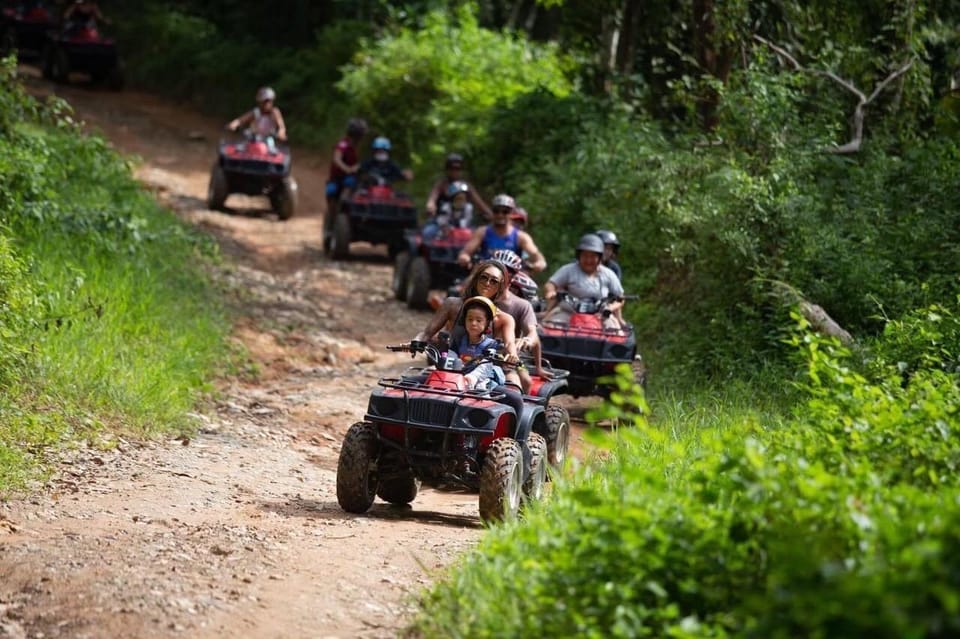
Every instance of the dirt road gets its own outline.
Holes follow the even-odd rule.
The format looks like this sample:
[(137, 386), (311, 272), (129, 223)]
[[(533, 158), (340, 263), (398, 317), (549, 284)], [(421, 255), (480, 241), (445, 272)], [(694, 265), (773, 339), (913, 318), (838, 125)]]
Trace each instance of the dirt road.
[[(117, 441), (114, 450), (81, 449), (66, 456), (50, 483), (29, 497), (0, 504), (0, 639), (64, 638), (245, 637), (252, 638), (395, 637), (409, 617), (415, 595), (482, 535), (475, 495), (424, 490), (410, 509), (377, 503), (367, 516), (346, 515), (336, 504), (336, 464), (343, 433), (364, 414), (368, 392), (379, 377), (405, 367), (410, 361), (382, 348), (411, 338), (428, 317), (408, 310), (389, 295), (390, 266), (384, 253), (354, 245), (364, 256), (344, 262), (328, 262), (319, 249), (326, 158), (295, 150), (295, 172), (301, 187), (301, 207), (292, 221), (278, 222), (263, 199), (231, 197), (232, 214), (207, 211), (204, 204), (208, 174), (221, 124), (150, 96), (133, 93), (112, 94), (81, 87), (55, 87), (90, 127), (101, 131), (119, 151), (142, 158), (136, 175), (180, 216), (213, 235), (230, 259), (223, 276), (242, 299), (244, 311), (232, 334), (250, 353), (258, 374), (224, 380), (215, 411), (195, 417), (202, 424), (198, 435), (190, 440)], [(35, 77), (27, 82), (38, 95), (55, 89)]]

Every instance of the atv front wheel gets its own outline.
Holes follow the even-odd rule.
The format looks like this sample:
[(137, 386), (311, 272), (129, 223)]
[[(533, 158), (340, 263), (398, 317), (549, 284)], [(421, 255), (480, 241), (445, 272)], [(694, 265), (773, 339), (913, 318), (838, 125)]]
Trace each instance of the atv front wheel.
[(272, 207), (280, 220), (283, 221), (289, 220), (294, 214), (296, 209), (298, 197), (298, 185), (296, 180), (291, 176), (284, 178), (279, 187), (275, 190), (271, 192), (270, 198)]
[(391, 285), (393, 293), (396, 299), (400, 301), (405, 301), (407, 297), (407, 275), (411, 257), (409, 251), (402, 251), (396, 255), (394, 263), (394, 269), (392, 277)]
[(541, 435), (534, 432), (529, 435), (527, 445), (531, 455), (531, 462), (530, 473), (523, 486), (523, 491), (527, 501), (537, 501), (543, 498), (544, 492), (544, 487), (547, 477), (547, 443)]
[(408, 271), (406, 285), (406, 299), (408, 307), (412, 309), (422, 309), (428, 307), (428, 299), (431, 281), (429, 265), (424, 257), (418, 256), (411, 261)]
[(349, 257), (350, 243), (352, 234), (350, 218), (348, 214), (344, 213), (338, 213), (335, 220), (331, 242), (330, 253), (334, 259), (344, 259)]
[(480, 473), (479, 515), (485, 521), (496, 521), (515, 518), (519, 510), (523, 483), (522, 473), (523, 467), (521, 446), (515, 439), (504, 437), (493, 441), (487, 450)]
[(369, 422), (357, 422), (350, 427), (343, 441), (339, 457), (337, 473), (337, 499), (339, 504), (345, 511), (353, 513), (364, 513), (371, 507), (378, 489), (377, 464), (379, 449), (378, 431), (375, 425)]
[(228, 185), (226, 175), (223, 169), (219, 164), (215, 164), (212, 169), (208, 187), (207, 202), (208, 208), (212, 210), (222, 211), (226, 200), (228, 196)]
[(388, 503), (402, 505), (411, 503), (416, 498), (421, 484), (420, 480), (411, 475), (388, 482), (381, 482), (377, 491), (377, 496)]
[(546, 432), (542, 433), (547, 445), (547, 460), (555, 472), (559, 473), (563, 471), (567, 457), (567, 451), (569, 443), (570, 427), (570, 420), (568, 411), (563, 407), (551, 404), (546, 407), (545, 416)]

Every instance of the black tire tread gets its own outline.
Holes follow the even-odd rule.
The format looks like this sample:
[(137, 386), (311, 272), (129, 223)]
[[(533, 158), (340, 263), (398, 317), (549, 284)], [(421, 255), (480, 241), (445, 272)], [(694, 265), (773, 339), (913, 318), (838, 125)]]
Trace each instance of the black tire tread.
[(379, 444), (378, 433), (375, 425), (369, 422), (356, 422), (349, 428), (342, 444), (338, 462), (337, 475), (337, 501), (345, 511), (353, 513), (364, 513), (371, 507), (378, 489), (375, 472), (371, 473), (371, 467), (376, 461)]
[[(505, 496), (514, 488), (511, 484), (518, 476), (515, 469), (522, 466), (522, 454), (520, 445), (515, 439), (504, 437), (493, 441), (487, 450), (480, 475), (479, 512), (481, 519), (492, 522), (516, 517), (517, 511), (508, 506)], [(523, 486), (517, 486), (519, 490)]]

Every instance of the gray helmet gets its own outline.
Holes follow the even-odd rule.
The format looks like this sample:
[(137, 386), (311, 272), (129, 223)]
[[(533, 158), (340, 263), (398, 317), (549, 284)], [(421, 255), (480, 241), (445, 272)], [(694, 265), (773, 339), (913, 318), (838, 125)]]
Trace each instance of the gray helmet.
[(276, 94), (274, 90), (270, 87), (261, 87), (257, 92), (255, 98), (256, 102), (259, 103), (269, 100), (276, 100)]
[(514, 198), (506, 194), (498, 194), (493, 198), (492, 205), (493, 208), (505, 208), (513, 211), (516, 207)]
[(589, 233), (581, 237), (577, 246), (576, 249), (577, 254), (582, 251), (588, 251), (596, 253), (602, 256), (604, 249), (604, 242), (597, 234)]
[(621, 247), (620, 246), (620, 242), (617, 237), (615, 233), (609, 230), (598, 230), (594, 232), (598, 236), (603, 240), (604, 244), (611, 245), (617, 248)]

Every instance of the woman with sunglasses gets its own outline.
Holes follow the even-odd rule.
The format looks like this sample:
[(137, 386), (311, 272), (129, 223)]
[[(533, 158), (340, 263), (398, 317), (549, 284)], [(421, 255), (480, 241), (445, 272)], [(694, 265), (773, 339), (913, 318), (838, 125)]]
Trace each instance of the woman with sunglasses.
[[(506, 268), (499, 262), (489, 260), (480, 263), (473, 269), (465, 282), (462, 297), (447, 297), (423, 330), (415, 339), (433, 341), (441, 330), (453, 331), (461, 311), (464, 300), (479, 296), (486, 297), (496, 304), (503, 298), (508, 286), (508, 274)], [(502, 341), (508, 354), (516, 358), (515, 320), (510, 314), (501, 312), (497, 314), (493, 324), (493, 336)]]

